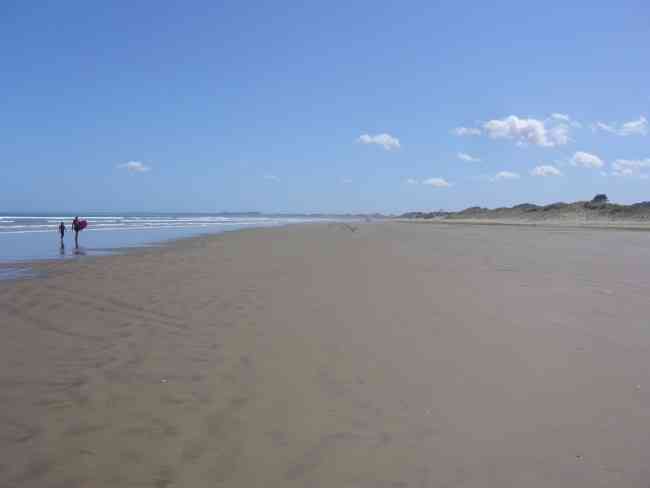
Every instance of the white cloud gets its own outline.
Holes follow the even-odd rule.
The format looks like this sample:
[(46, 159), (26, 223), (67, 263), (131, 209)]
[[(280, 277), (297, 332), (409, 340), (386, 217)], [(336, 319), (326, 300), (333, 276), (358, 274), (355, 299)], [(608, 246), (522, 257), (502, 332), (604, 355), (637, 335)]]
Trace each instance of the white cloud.
[(408, 178), (406, 181), (407, 184), (418, 184), (418, 181), (416, 179), (412, 178)]
[(597, 122), (591, 125), (591, 127), (592, 131), (595, 132), (599, 130), (606, 131), (604, 132), (616, 133), (616, 130), (614, 126), (610, 125), (601, 122)]
[(639, 160), (633, 160), (617, 159), (612, 165), (613, 170), (612, 174), (616, 176), (637, 176), (642, 178), (647, 177), (646, 175), (641, 173), (644, 169), (650, 169), (650, 158)]
[(622, 124), (619, 130), (619, 134), (623, 136), (634, 135), (648, 135), (648, 121), (644, 116), (640, 116), (638, 120), (626, 122)]
[(494, 182), (502, 180), (508, 180), (519, 179), (520, 177), (521, 176), (517, 173), (509, 171), (500, 171), (490, 180)]
[(453, 135), (462, 136), (470, 136), (481, 135), (481, 130), (477, 128), (457, 127), (451, 131)]
[(564, 121), (564, 122), (568, 123), (570, 122), (570, 118), (567, 114), (557, 113), (553, 113), (552, 115), (551, 113), (551, 118), (558, 120)]
[(464, 161), (471, 162), (480, 162), (481, 160), (466, 153), (460, 152), (456, 154), (458, 158)]
[(277, 182), (279, 179), (276, 175), (270, 174), (266, 174), (262, 176), (265, 180)]
[(593, 154), (588, 153), (581, 151), (577, 151), (573, 156), (570, 161), (571, 165), (586, 168), (600, 168), (604, 166), (603, 161), (597, 156)]
[(359, 137), (356, 141), (365, 144), (374, 144), (381, 145), (385, 150), (389, 150), (396, 149), (400, 148), (400, 143), (398, 139), (386, 133), (383, 133), (372, 136), (368, 134), (364, 134)]
[(147, 172), (151, 170), (151, 168), (143, 163), (138, 161), (129, 161), (129, 162), (118, 165), (118, 168), (125, 169), (130, 172)]
[(553, 145), (563, 145), (567, 144), (570, 140), (569, 135), (569, 127), (565, 124), (561, 124), (554, 127), (548, 129), (549, 133), (549, 137), (550, 141), (554, 141)]
[(550, 176), (560, 176), (562, 173), (555, 167), (551, 165), (539, 165), (532, 169), (529, 173), (533, 176), (543, 176), (541, 177)]
[(567, 114), (558, 113), (555, 113), (551, 114), (550, 118), (561, 123), (570, 125), (572, 127), (577, 128), (581, 128), (582, 126), (583, 125), (579, 122), (571, 119), (571, 117)]
[(614, 123), (607, 124), (602, 122), (597, 122), (592, 125), (592, 130), (595, 131), (599, 130), (621, 136), (642, 135), (647, 135), (649, 132), (648, 120), (644, 116), (640, 116), (639, 119), (626, 122), (619, 125)]
[(423, 184), (439, 188), (448, 187), (452, 185), (444, 179), (442, 178), (428, 178), (430, 179), (423, 180), (422, 183)]
[(528, 119), (518, 117), (513, 114), (503, 119), (494, 119), (482, 124), (489, 137), (496, 139), (502, 138), (515, 140), (519, 144), (532, 144), (545, 147), (551, 147), (566, 144), (569, 140), (568, 134), (569, 126), (565, 124), (561, 124), (550, 128), (545, 127), (545, 121), (530, 118)]

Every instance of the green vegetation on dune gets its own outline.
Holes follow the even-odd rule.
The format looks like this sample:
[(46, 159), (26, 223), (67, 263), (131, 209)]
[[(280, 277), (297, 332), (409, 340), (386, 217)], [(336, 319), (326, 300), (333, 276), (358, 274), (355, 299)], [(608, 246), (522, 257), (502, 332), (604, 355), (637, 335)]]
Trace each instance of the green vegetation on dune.
[(598, 194), (590, 201), (581, 201), (570, 203), (558, 202), (543, 206), (530, 203), (524, 203), (509, 207), (503, 207), (492, 209), (475, 206), (456, 212), (435, 211), (431, 212), (412, 212), (401, 214), (400, 218), (427, 219), (483, 219), (498, 220), (507, 219), (533, 221), (556, 220), (621, 221), (650, 221), (650, 201), (626, 205), (611, 203), (605, 194)]

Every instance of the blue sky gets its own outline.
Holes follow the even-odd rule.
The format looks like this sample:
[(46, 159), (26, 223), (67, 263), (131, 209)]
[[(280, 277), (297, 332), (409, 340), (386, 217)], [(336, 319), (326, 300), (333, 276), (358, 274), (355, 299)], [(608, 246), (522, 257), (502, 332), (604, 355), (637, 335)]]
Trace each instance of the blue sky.
[(613, 2), (474, 2), (308, 2), (52, 2), (45, 4), (4, 1), (0, 7), (0, 171), (0, 211), (198, 211), (245, 210), (311, 212), (379, 211), (388, 212), (585, 199), (600, 191), (621, 202), (650, 200), (650, 62), (650, 4), (642, 0)]

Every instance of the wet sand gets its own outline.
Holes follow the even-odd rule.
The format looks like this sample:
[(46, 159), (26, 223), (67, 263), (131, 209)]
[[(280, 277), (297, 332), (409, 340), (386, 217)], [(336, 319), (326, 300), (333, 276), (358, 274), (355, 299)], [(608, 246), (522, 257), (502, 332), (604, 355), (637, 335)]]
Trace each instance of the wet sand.
[(188, 240), (166, 247), (80, 261), (36, 265), (46, 277), (0, 284), (0, 488), (9, 487), (425, 487), (649, 487), (650, 476), (650, 232), (528, 227), (384, 223), (354, 225), (322, 224), (251, 230)]

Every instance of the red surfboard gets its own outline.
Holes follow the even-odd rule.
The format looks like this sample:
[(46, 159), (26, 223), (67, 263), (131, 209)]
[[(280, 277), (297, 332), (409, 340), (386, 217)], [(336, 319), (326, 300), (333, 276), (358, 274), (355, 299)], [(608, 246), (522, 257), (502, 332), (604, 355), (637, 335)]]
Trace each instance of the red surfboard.
[(78, 223), (78, 227), (79, 231), (80, 231), (86, 228), (88, 224), (87, 220), (79, 220)]

